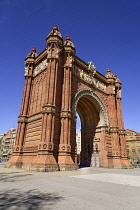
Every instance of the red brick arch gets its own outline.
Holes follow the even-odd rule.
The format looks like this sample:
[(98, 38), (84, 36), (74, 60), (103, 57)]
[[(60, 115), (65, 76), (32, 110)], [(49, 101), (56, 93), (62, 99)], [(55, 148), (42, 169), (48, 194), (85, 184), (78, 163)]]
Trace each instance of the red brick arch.
[(129, 163), (126, 152), (125, 137), (122, 113), (121, 98), (121, 83), (116, 74), (112, 74), (109, 68), (105, 76), (98, 72), (92, 62), (86, 63), (75, 55), (75, 47), (71, 40), (71, 36), (67, 36), (64, 42), (58, 26), (55, 25), (49, 34), (46, 39), (47, 48), (37, 56), (36, 48), (32, 48), (32, 50), (27, 56), (25, 60), (25, 82), (21, 108), (18, 120), (18, 126), (15, 146), (12, 157), (7, 163), (7, 167), (25, 167), (34, 170), (44, 171), (65, 170), (77, 169), (76, 125), (76, 118), (75, 114), (77, 109), (81, 117), (83, 127), (82, 130), (82, 141), (81, 161), (84, 166), (119, 167), (129, 167)]
[(74, 115), (76, 112), (76, 110), (77, 104), (81, 97), (86, 96), (88, 96), (94, 100), (97, 104), (103, 116), (103, 122), (104, 120), (103, 125), (105, 126), (109, 126), (108, 114), (105, 106), (99, 96), (95, 93), (94, 93), (92, 89), (88, 89), (85, 88), (81, 89), (75, 94), (75, 95), (72, 101), (72, 111)]

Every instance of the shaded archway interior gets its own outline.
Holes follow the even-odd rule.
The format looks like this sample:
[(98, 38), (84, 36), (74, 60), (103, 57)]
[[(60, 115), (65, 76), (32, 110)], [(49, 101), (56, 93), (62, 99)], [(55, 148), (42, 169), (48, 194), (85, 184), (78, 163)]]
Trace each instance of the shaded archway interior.
[(83, 166), (90, 166), (91, 161), (91, 157), (93, 150), (93, 142), (95, 137), (96, 131), (96, 129), (100, 122), (100, 108), (96, 101), (91, 97), (89, 96), (84, 96), (80, 98), (77, 104), (77, 111), (80, 117), (81, 121), (81, 146), (80, 165)]

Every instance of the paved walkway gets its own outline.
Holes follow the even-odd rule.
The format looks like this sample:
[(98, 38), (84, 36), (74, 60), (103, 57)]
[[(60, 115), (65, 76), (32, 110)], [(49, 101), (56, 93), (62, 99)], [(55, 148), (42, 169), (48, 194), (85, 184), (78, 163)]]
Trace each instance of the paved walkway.
[(115, 169), (93, 168), (83, 168), (76, 171), (56, 172), (47, 173), (25, 171), (25, 170), (14, 169), (10, 169), (4, 168), (4, 164), (0, 162), (0, 210), (47, 210), (52, 210), (50, 209), (59, 210), (119, 210), (140, 210), (140, 169)]

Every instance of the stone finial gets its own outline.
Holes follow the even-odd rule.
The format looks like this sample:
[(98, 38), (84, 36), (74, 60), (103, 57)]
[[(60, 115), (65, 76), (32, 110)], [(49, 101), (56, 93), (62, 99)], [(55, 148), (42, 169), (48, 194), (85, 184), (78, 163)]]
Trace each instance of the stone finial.
[(113, 78), (115, 82), (116, 83), (120, 83), (121, 85), (121, 81), (117, 78), (117, 74), (116, 73), (112, 74), (114, 73), (111, 73), (111, 69), (107, 69), (106, 72), (107, 70), (107, 74), (104, 76), (107, 78)]
[(47, 37), (47, 38), (52, 35), (56, 35), (60, 37), (61, 39), (62, 37), (62, 36), (60, 32), (59, 31), (60, 29), (58, 25), (53, 25), (52, 28), (53, 29), (49, 34)]
[(61, 28), (57, 25), (53, 25), (52, 28), (54, 30), (59, 31), (60, 29)]
[(66, 41), (71, 41), (72, 39), (72, 37), (71, 36), (67, 36), (65, 37)]
[(71, 42), (72, 38), (71, 36), (67, 36), (65, 37), (66, 41), (64, 43), (65, 46), (70, 46), (74, 48), (76, 47), (74, 45), (73, 42)]
[(35, 54), (37, 50), (34, 46), (32, 49), (31, 47), (32, 52), (35, 52)]
[(111, 69), (106, 69), (107, 72), (111, 72)]
[(34, 46), (32, 49), (31, 47), (31, 52), (26, 56), (29, 57), (33, 57), (33, 58), (37, 57), (37, 53), (36, 52), (37, 50)]
[(111, 71), (111, 69), (107, 69), (106, 72), (107, 70), (107, 74), (104, 76), (107, 78), (115, 78), (116, 76), (116, 74), (112, 74)]

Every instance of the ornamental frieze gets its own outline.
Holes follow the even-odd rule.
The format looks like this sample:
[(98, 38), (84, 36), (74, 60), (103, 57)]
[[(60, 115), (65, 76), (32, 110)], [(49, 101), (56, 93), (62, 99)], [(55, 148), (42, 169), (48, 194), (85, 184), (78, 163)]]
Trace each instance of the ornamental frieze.
[(43, 110), (43, 114), (44, 112), (47, 113), (55, 113), (56, 111), (56, 109), (51, 107), (43, 107), (42, 112)]
[(69, 144), (60, 144), (59, 147), (59, 152), (71, 152), (71, 145)]
[(75, 65), (73, 67), (73, 71), (74, 75), (78, 76), (79, 78), (88, 83), (93, 85), (97, 88), (104, 91), (105, 93), (106, 91), (106, 85), (98, 80), (99, 79), (94, 78), (91, 74), (89, 74), (82, 69), (78, 67)]
[(53, 151), (54, 145), (54, 144), (50, 142), (48, 142), (42, 143), (44, 142), (40, 143), (38, 149), (41, 150), (46, 150)]
[(108, 129), (109, 133), (119, 133), (120, 135), (120, 130), (119, 132), (118, 127), (111, 127)]
[(22, 116), (22, 115), (18, 117), (18, 122), (22, 122), (21, 123), (25, 122), (25, 124), (28, 120), (28, 117), (26, 116)]
[(28, 122), (35, 120), (40, 119), (42, 118), (42, 114), (39, 114), (32, 116), (28, 118)]
[(125, 131), (123, 130), (119, 130), (119, 134), (125, 135)]
[(62, 113), (61, 111), (60, 117), (64, 117), (63, 118), (67, 117), (71, 117), (71, 113), (70, 113), (67, 111), (63, 111)]
[(34, 146), (30, 147), (24, 147), (24, 151), (29, 152), (27, 151), (37, 152), (38, 150), (38, 146)]
[(36, 66), (34, 70), (34, 74), (36, 75), (40, 72), (46, 68), (47, 68), (48, 64), (47, 60), (44, 60)]

